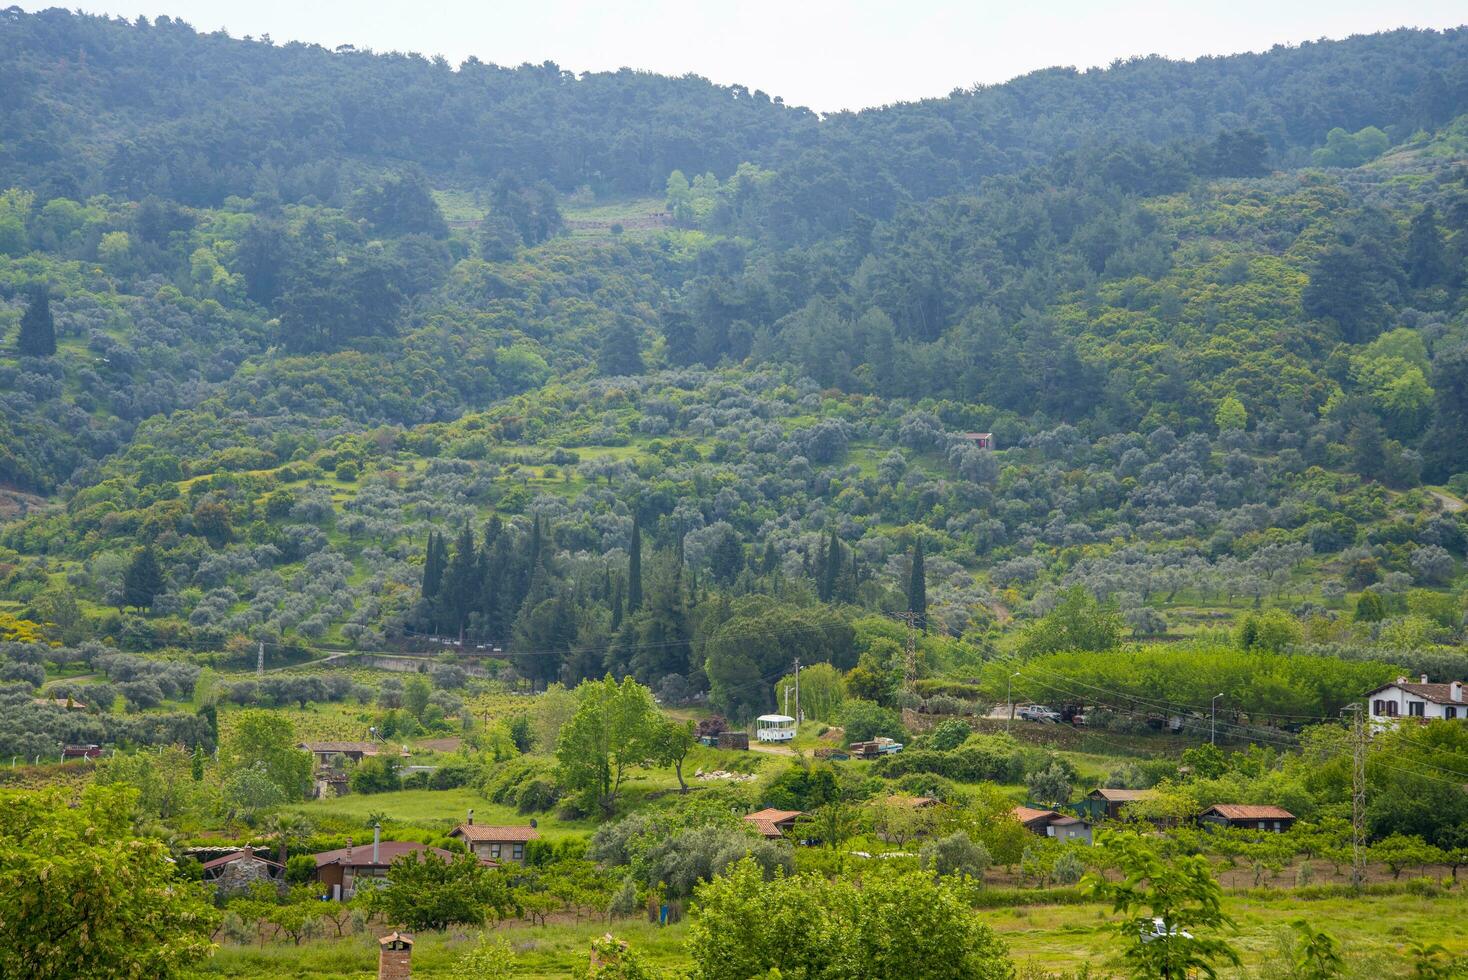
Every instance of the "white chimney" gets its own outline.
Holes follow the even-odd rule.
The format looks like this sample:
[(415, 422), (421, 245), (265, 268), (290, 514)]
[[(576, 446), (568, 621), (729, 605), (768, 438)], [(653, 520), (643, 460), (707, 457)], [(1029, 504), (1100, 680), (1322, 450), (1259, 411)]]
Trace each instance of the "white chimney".
[(1425, 685), (1429, 682), (1427, 673), (1420, 674), (1420, 683)]
[(474, 822), (474, 811), (471, 807), (467, 813), (467, 825), (472, 826)]
[(374, 824), (374, 832), (372, 858), (372, 862), (374, 866), (380, 864), (380, 837), (381, 829), (380, 824)]
[(1460, 681), (1453, 681), (1450, 685), (1450, 699), (1455, 702), (1461, 702), (1464, 700), (1463, 693), (1463, 683)]

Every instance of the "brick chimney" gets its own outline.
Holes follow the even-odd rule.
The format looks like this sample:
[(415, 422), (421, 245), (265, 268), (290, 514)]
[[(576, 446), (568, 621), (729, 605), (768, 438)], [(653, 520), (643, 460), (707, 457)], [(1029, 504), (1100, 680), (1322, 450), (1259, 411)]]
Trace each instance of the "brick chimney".
[(474, 812), (473, 808), (469, 808), (467, 812), (467, 825), (471, 827), (474, 823)]
[(394, 932), (379, 939), (380, 949), (378, 973), (379, 980), (408, 980), (411, 976), (411, 953), (414, 940), (411, 935)]

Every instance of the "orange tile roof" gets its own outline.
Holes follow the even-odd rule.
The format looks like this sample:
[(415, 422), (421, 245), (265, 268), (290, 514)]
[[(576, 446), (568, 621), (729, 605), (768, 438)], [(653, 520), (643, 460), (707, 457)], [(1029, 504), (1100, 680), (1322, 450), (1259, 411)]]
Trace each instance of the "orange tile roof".
[(802, 815), (802, 811), (786, 811), (770, 808), (766, 808), (747, 815), (743, 819), (753, 824), (766, 838), (780, 838), (783, 834), (779, 824), (792, 821)]
[(540, 835), (537, 829), (529, 826), (499, 826), (472, 824), (460, 824), (449, 834), (461, 836), (467, 841), (478, 842), (523, 842), (539, 839)]
[(1294, 815), (1288, 811), (1278, 806), (1269, 805), (1215, 804), (1203, 812), (1215, 812), (1228, 819), (1249, 820), (1263, 820), (1294, 819)]

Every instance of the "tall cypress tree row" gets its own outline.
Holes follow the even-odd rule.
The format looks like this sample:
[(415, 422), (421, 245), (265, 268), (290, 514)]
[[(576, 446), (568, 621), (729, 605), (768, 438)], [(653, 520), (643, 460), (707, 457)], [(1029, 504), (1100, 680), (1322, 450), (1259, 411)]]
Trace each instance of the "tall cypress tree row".
[(466, 524), (461, 531), (456, 544), (454, 553), (445, 570), (443, 589), (448, 623), (459, 639), (463, 639), (470, 614), (473, 610), (480, 591), (480, 584), (477, 573), (479, 566), (477, 550), (472, 529)]
[(643, 600), (640, 517), (634, 513), (629, 550), (626, 614), (630, 616), (641, 608)]
[(913, 617), (914, 625), (920, 629), (926, 630), (926, 600), (923, 540), (918, 536), (914, 546), (911, 573), (908, 590), (908, 611)]

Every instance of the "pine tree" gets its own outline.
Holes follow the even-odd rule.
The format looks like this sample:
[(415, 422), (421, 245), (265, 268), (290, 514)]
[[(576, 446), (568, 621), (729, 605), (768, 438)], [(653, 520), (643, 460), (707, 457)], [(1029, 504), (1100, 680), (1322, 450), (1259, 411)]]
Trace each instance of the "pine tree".
[(151, 609), (156, 596), (164, 590), (165, 582), (152, 545), (148, 544), (138, 551), (123, 575), (123, 607)]
[(34, 357), (52, 357), (56, 351), (54, 323), (49, 302), (49, 290), (43, 285), (32, 286), (29, 292), (29, 301), (21, 320), (18, 344), (19, 353), (23, 356)]
[(911, 573), (908, 591), (908, 611), (912, 615), (914, 624), (919, 629), (926, 630), (926, 598), (923, 540), (919, 537), (914, 544)]
[(630, 617), (641, 608), (643, 596), (642, 578), (641, 543), (640, 516), (634, 513), (629, 550), (626, 615)]

